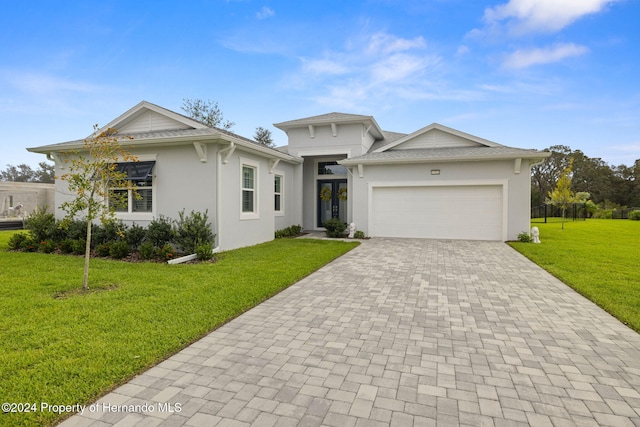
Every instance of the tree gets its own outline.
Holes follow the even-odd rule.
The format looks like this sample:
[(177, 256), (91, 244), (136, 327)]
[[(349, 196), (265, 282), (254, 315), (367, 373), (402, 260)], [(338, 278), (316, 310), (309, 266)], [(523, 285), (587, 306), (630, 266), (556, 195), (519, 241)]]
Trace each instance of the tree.
[(39, 169), (34, 170), (28, 164), (22, 164), (15, 166), (8, 164), (6, 169), (0, 172), (0, 181), (21, 182), (29, 182), (52, 183), (54, 182), (54, 166), (45, 162), (38, 163)]
[(115, 130), (110, 128), (101, 132), (95, 124), (94, 132), (89, 138), (85, 139), (82, 152), (75, 151), (64, 153), (69, 172), (64, 174), (60, 178), (68, 182), (68, 189), (76, 194), (74, 199), (63, 202), (60, 206), (67, 214), (62, 224), (68, 224), (78, 213), (83, 213), (87, 221), (87, 234), (85, 246), (85, 257), (83, 281), (83, 289), (88, 290), (89, 263), (90, 257), (92, 221), (99, 218), (103, 223), (108, 222), (114, 218), (115, 207), (125, 203), (125, 197), (124, 192), (114, 190), (121, 189), (132, 190), (137, 195), (125, 173), (118, 171), (117, 162), (128, 162), (137, 161), (136, 157), (131, 155), (120, 143)]
[(551, 152), (551, 156), (538, 165), (532, 167), (532, 205), (538, 205), (543, 203), (545, 197), (553, 188), (559, 177), (561, 172), (567, 166), (568, 159), (572, 152), (570, 147), (562, 145), (554, 145), (543, 151)]
[(224, 119), (223, 114), (218, 105), (218, 103), (210, 100), (204, 101), (200, 99), (183, 99), (183, 104), (181, 108), (188, 116), (208, 126), (221, 128), (225, 130), (231, 129), (236, 123)]
[(270, 130), (261, 127), (257, 127), (254, 136), (254, 140), (258, 142), (259, 144), (264, 145), (268, 147), (273, 147), (274, 145), (271, 132)]
[(564, 170), (558, 181), (554, 190), (549, 193), (549, 198), (546, 202), (559, 207), (562, 211), (562, 229), (564, 229), (564, 225), (567, 208), (576, 201), (576, 197), (571, 188), (571, 179), (570, 175), (572, 169), (573, 159), (570, 159), (569, 164)]

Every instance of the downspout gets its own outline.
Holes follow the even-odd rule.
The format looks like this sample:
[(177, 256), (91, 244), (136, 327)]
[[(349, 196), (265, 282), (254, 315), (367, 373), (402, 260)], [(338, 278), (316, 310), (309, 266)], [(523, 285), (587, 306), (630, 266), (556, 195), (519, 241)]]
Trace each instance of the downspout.
[[(230, 145), (218, 151), (216, 169), (216, 216), (215, 221), (217, 246), (213, 250), (214, 254), (220, 251), (220, 221), (222, 209), (221, 205), (222, 203), (222, 173), (223, 155), (235, 151), (235, 143), (230, 141)], [(224, 163), (227, 163), (226, 159)]]

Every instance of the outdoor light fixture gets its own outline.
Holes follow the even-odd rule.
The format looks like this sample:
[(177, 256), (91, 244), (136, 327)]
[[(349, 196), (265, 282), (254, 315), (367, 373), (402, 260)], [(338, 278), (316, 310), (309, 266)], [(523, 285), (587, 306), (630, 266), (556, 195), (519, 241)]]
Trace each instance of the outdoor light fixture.
[(432, 169), (431, 171), (431, 175), (440, 175), (440, 170), (438, 169)]

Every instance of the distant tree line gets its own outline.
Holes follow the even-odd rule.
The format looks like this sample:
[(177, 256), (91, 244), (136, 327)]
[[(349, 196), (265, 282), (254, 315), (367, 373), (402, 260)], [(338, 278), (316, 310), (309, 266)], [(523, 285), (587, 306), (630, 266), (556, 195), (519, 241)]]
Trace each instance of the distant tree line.
[(54, 165), (44, 162), (40, 162), (35, 170), (30, 166), (26, 164), (21, 164), (17, 166), (8, 164), (6, 169), (0, 171), (0, 181), (19, 182), (53, 183), (55, 174)]
[(636, 160), (633, 166), (620, 165), (616, 166), (611, 166), (599, 158), (591, 158), (587, 156), (580, 150), (573, 150), (568, 146), (556, 145), (543, 150), (552, 153), (544, 162), (532, 168), (531, 190), (532, 196), (532, 206), (544, 204), (555, 187), (564, 170), (572, 163), (571, 175), (572, 191), (576, 193), (581, 192), (589, 193), (591, 201), (606, 208), (612, 208), (617, 206), (640, 207), (640, 159)]

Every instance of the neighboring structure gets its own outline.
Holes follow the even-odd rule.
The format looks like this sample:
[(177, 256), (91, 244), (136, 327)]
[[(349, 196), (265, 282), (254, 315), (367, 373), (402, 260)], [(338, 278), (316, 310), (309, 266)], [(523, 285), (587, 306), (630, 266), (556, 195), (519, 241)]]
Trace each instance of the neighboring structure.
[[(142, 200), (131, 199), (128, 207), (117, 214), (120, 219), (144, 224), (161, 215), (176, 218), (179, 210), (208, 211), (213, 219), (218, 246), (225, 250), (271, 240), (275, 230), (299, 223), (307, 230), (319, 230), (326, 219), (334, 217), (356, 224), (357, 229), (371, 236), (496, 240), (515, 239), (518, 233), (529, 229), (530, 197), (530, 167), (550, 153), (506, 147), (435, 123), (409, 135), (382, 131), (373, 117), (335, 113), (275, 124), (289, 136), (289, 146), (272, 149), (226, 131), (209, 127), (190, 118), (144, 101), (106, 125), (134, 138), (130, 150), (141, 162), (120, 165), (137, 184)], [(65, 172), (64, 151), (82, 149), (83, 141), (79, 140), (28, 149), (55, 160), (57, 177)], [(69, 197), (65, 181), (56, 180), (56, 208)]]
[[(3, 182), (0, 182), (0, 219), (4, 218), (9, 219), (27, 216), (35, 210), (45, 208), (52, 210), (55, 204), (55, 197), (54, 184), (23, 182)], [(22, 208), (18, 210), (14, 208), (22, 204)]]

